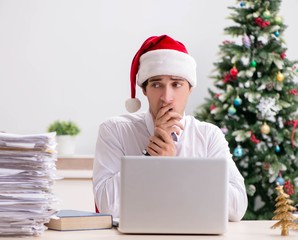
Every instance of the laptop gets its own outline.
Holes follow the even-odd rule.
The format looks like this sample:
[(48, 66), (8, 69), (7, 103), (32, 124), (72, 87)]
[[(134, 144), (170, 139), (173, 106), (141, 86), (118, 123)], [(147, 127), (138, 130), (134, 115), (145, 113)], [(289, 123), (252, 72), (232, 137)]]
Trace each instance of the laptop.
[(152, 234), (222, 234), (227, 231), (228, 221), (228, 176), (227, 161), (223, 158), (163, 157), (141, 156), (122, 156), (120, 175), (120, 202), (119, 223), (118, 230), (123, 233)]

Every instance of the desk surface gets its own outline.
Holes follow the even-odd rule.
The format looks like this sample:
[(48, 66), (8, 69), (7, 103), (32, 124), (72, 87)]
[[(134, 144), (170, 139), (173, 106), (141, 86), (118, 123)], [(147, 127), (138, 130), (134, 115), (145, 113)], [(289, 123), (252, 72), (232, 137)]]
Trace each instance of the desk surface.
[[(156, 239), (160, 240), (171, 240), (194, 239), (213, 239), (244, 240), (248, 240), (285, 239), (285, 237), (280, 235), (281, 231), (280, 229), (273, 229), (269, 228), (276, 222), (274, 221), (243, 221), (239, 222), (230, 222), (229, 225), (228, 232), (223, 235), (208, 236), (200, 235), (133, 235), (123, 234), (119, 233), (116, 229), (102, 230), (82, 231), (72, 231), (64, 232), (48, 230), (43, 233), (40, 237), (21, 238), (27, 240), (83, 240), (122, 240), (152, 240)], [(289, 236), (286, 237), (286, 239), (298, 239), (298, 230), (290, 230)], [(1, 240), (14, 240), (17, 238), (1, 238)]]

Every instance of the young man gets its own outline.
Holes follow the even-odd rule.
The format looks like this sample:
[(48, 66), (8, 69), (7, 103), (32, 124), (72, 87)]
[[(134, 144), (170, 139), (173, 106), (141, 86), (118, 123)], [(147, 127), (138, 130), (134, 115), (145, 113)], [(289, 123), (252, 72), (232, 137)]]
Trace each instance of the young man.
[(196, 84), (196, 62), (188, 53), (183, 44), (166, 35), (149, 37), (143, 44), (133, 59), (131, 69), (131, 98), (126, 104), (127, 109), (131, 112), (137, 111), (140, 106), (140, 101), (135, 98), (136, 83), (140, 86), (149, 103), (149, 108), (148, 112), (135, 113), (109, 119), (100, 125), (96, 149), (93, 174), (93, 187), (96, 205), (101, 213), (109, 213), (117, 218), (119, 214), (119, 196), (120, 162), (122, 156), (127, 155), (176, 156), (205, 157), (221, 157), (225, 156), (229, 163), (229, 221), (240, 221), (247, 209), (247, 196), (243, 178), (237, 168), (231, 156), (228, 145), (221, 130), (216, 126), (209, 123), (199, 121), (192, 116), (186, 116), (184, 113), (188, 98)]

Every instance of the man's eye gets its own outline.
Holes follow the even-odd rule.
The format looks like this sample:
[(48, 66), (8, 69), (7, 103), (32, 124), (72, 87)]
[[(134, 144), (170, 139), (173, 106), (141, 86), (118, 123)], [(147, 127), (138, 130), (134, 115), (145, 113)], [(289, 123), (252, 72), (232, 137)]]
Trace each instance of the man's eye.
[(152, 85), (151, 86), (155, 88), (161, 87), (160, 86), (160, 84), (158, 83), (152, 83)]
[(179, 82), (175, 82), (174, 84), (173, 82), (173, 86), (177, 88), (181, 87), (183, 85)]

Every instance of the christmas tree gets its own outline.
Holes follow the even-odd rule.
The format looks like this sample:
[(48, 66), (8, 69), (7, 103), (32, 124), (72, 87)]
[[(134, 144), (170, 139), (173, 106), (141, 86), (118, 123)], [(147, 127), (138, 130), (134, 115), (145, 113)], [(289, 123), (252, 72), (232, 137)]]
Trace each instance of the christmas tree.
[(275, 182), (279, 182), (281, 185), (285, 184), (285, 191), (290, 194), (295, 203), (298, 199), (298, 127), (298, 91), (296, 61), (292, 61), (286, 57), (287, 47), (282, 37), (286, 27), (282, 18), (279, 14), (281, 0), (247, 0), (245, 1), (236, 1), (235, 6), (228, 7), (232, 12), (229, 19), (235, 24), (224, 29), (226, 34), (232, 38), (223, 42), (219, 47), (219, 60), (214, 63), (215, 68), (214, 73), (211, 77), (215, 83), (209, 90), (209, 96), (204, 104), (198, 107), (195, 116), (199, 120), (211, 122), (220, 127), (225, 135), (230, 147), (233, 158), (245, 181), (248, 197), (249, 205), (244, 219), (272, 219), (274, 207), (274, 194)]
[(274, 224), (271, 228), (276, 229), (274, 228), (281, 227), (282, 231), (280, 235), (285, 236), (289, 235), (289, 229), (298, 229), (298, 224), (293, 221), (297, 218), (291, 213), (296, 210), (296, 208), (292, 206), (293, 202), (290, 198), (289, 200), (289, 195), (285, 193), (282, 186), (277, 183), (277, 187), (276, 188), (278, 195), (276, 199), (275, 198), (276, 204), (275, 203), (276, 210), (274, 211), (275, 215), (272, 220), (279, 220), (278, 222)]

